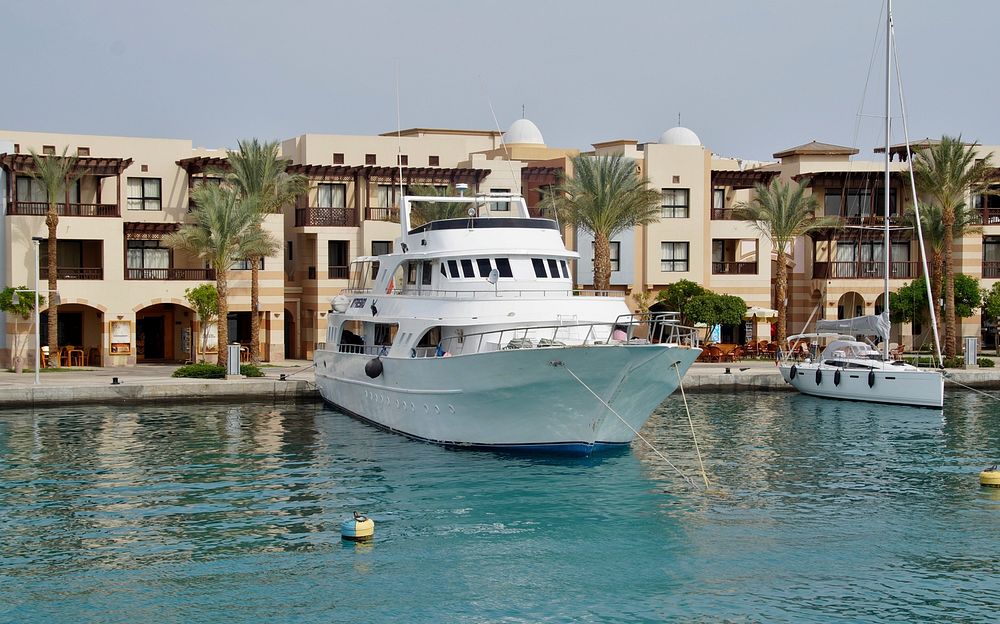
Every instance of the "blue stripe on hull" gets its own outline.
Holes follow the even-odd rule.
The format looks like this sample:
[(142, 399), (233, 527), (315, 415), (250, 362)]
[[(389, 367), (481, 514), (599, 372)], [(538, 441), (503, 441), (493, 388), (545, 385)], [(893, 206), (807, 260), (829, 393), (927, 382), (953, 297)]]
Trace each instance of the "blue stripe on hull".
[(520, 444), (492, 444), (462, 443), (451, 441), (436, 440), (413, 435), (403, 431), (389, 427), (356, 413), (328, 400), (324, 399), (324, 403), (339, 411), (352, 417), (382, 430), (398, 434), (414, 440), (459, 450), (475, 450), (513, 453), (559, 455), (564, 455), (585, 457), (598, 453), (618, 451), (629, 447), (631, 442), (605, 442), (599, 441), (592, 443), (579, 441), (563, 442), (547, 442)]

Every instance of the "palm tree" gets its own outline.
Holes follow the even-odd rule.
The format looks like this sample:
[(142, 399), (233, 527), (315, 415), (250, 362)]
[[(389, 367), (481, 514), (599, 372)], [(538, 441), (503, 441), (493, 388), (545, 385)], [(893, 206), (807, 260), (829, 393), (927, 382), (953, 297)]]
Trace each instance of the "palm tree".
[[(468, 204), (453, 202), (418, 201), (412, 203), (410, 215), (410, 226), (414, 227), (437, 220), (468, 217)], [(417, 185), (410, 187), (408, 194), (430, 197), (457, 197), (461, 196), (454, 186), (440, 187), (428, 185)]]
[(48, 206), (45, 222), (48, 229), (47, 251), (49, 304), (47, 317), (48, 367), (58, 367), (60, 362), (58, 348), (58, 320), (57, 274), (58, 248), (57, 227), (59, 222), (58, 204), (61, 199), (65, 201), (66, 189), (80, 176), (74, 172), (78, 157), (67, 155), (68, 146), (64, 148), (60, 157), (37, 154), (34, 150), (30, 151), (34, 165), (34, 170), (30, 175), (39, 181), (46, 190)]
[(755, 196), (748, 202), (740, 202), (734, 206), (734, 216), (739, 219), (750, 220), (758, 231), (770, 241), (775, 251), (777, 268), (775, 293), (777, 300), (777, 340), (779, 345), (784, 344), (786, 335), (787, 259), (791, 244), (799, 237), (812, 230), (837, 227), (841, 221), (836, 217), (815, 217), (819, 204), (815, 196), (805, 194), (809, 180), (802, 180), (794, 188), (786, 182), (773, 179), (769, 185), (755, 184)]
[(259, 208), (250, 201), (241, 198), (236, 189), (228, 186), (202, 185), (191, 191), (196, 204), (192, 214), (195, 222), (164, 238), (165, 244), (209, 261), (215, 269), (218, 298), (218, 363), (223, 366), (227, 365), (228, 328), (227, 323), (228, 308), (227, 271), (234, 261), (249, 257), (253, 254), (260, 254), (278, 243), (258, 224), (261, 218)]
[[(224, 179), (236, 189), (240, 197), (259, 207), (260, 220), (256, 226), (261, 229), (266, 215), (281, 211), (284, 207), (293, 203), (295, 198), (308, 190), (308, 180), (304, 175), (286, 173), (287, 162), (280, 158), (278, 141), (262, 142), (254, 138), (239, 141), (237, 151), (227, 150), (227, 158), (230, 168)], [(253, 250), (245, 259), (249, 261), (251, 269), (251, 333), (250, 356), (252, 365), (259, 365), (259, 335), (260, 323), (259, 300), (259, 273), (261, 258), (275, 253), (280, 247), (265, 246)], [(259, 233), (255, 233), (256, 240), (265, 240)]]
[(957, 340), (955, 306), (953, 244), (956, 233), (956, 212), (965, 205), (968, 194), (985, 188), (994, 176), (994, 166), (988, 154), (978, 158), (976, 151), (979, 143), (963, 144), (961, 137), (942, 136), (941, 142), (915, 152), (913, 162), (915, 180), (918, 192), (941, 211), (943, 282), (945, 306), (945, 352), (947, 357), (954, 357), (957, 352)]
[[(922, 232), (929, 251), (928, 268), (931, 291), (931, 302), (941, 301), (943, 270), (943, 260), (944, 234), (940, 207), (935, 204), (929, 204), (922, 207), (920, 211), (920, 220)], [(963, 204), (956, 209), (955, 214), (954, 232), (959, 236), (980, 231), (978, 214), (968, 206)], [(907, 216), (907, 222), (915, 227), (915, 211), (911, 206)], [(940, 331), (943, 319), (937, 314), (938, 327)]]
[(661, 193), (648, 187), (648, 180), (639, 176), (633, 159), (617, 154), (609, 156), (577, 156), (572, 159), (573, 178), (565, 178), (554, 192), (547, 195), (543, 208), (547, 211), (554, 209), (562, 222), (592, 235), (594, 240), (593, 284), (596, 291), (609, 289), (611, 272), (610, 241), (618, 234), (634, 227), (659, 221), (660, 215)]

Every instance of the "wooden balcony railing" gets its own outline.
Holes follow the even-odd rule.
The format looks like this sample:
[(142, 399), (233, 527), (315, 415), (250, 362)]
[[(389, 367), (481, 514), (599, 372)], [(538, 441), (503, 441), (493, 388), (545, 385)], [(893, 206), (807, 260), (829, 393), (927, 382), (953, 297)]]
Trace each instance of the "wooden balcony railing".
[[(842, 261), (840, 262), (818, 262), (813, 265), (813, 279), (884, 279), (884, 261)], [(921, 275), (920, 263), (916, 261), (892, 261), (890, 265), (890, 279), (915, 279)]]
[(748, 275), (754, 275), (758, 273), (757, 262), (718, 262), (712, 261), (712, 274), (719, 274)]
[(379, 207), (367, 206), (365, 214), (365, 220), (376, 221), (399, 222), (399, 210), (395, 207)]
[(738, 220), (734, 215), (734, 210), (731, 208), (725, 208), (721, 209), (717, 208), (713, 208), (711, 211), (711, 220)]
[(981, 225), (1000, 225), (1000, 209), (994, 208), (985, 208), (977, 210), (978, 216), (978, 223)]
[(993, 279), (1000, 278), (1000, 262), (994, 261), (983, 261), (982, 268), (982, 277)]
[(138, 269), (128, 268), (125, 271), (125, 279), (130, 280), (155, 280), (159, 281), (172, 280), (216, 280), (215, 269), (162, 268), (142, 268)]
[[(57, 215), (62, 216), (105, 217), (120, 217), (120, 212), (118, 204), (107, 204), (57, 203)], [(7, 207), (7, 214), (14, 215), (45, 216), (48, 211), (48, 202), (40, 202), (12, 201)]]
[(349, 266), (328, 266), (328, 279), (348, 279), (349, 275)]
[(354, 208), (332, 207), (309, 207), (296, 209), (295, 227), (312, 226), (329, 226), (354, 227), (358, 225), (358, 211)]
[[(91, 268), (87, 267), (57, 267), (57, 280), (103, 280), (103, 267), (97, 267)], [(47, 265), (40, 267), (40, 279), (47, 280), (49, 275), (49, 271)]]

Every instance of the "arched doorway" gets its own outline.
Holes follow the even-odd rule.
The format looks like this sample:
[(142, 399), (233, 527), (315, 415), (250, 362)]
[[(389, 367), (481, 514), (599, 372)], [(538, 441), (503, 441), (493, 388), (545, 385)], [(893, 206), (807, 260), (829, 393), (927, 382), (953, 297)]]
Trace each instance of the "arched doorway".
[(193, 327), (195, 315), (193, 311), (182, 305), (171, 303), (159, 303), (140, 309), (136, 314), (136, 362), (164, 362), (193, 361), (192, 346)]
[(877, 315), (881, 314), (885, 308), (884, 301), (884, 292), (876, 298), (874, 306), (874, 314)]
[(295, 338), (295, 323), (293, 314), (286, 308), (284, 311), (284, 334), (285, 356), (286, 359), (294, 359), (296, 351)]
[[(104, 341), (104, 311), (88, 305), (77, 303), (66, 303), (58, 305), (57, 328), (60, 364), (64, 366), (101, 366)], [(47, 346), (48, 310), (40, 314), (40, 341), (43, 346)]]
[(838, 320), (857, 317), (865, 315), (865, 304), (863, 296), (859, 293), (851, 291), (843, 294), (838, 301)]

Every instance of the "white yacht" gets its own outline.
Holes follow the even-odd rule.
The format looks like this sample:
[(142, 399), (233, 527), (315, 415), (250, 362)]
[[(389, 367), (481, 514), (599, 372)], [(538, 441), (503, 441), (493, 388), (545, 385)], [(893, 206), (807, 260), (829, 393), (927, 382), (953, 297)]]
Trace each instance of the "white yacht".
[[(680, 326), (675, 314), (631, 315), (622, 297), (574, 290), (568, 263), (579, 255), (565, 248), (557, 224), (551, 220), (530, 217), (522, 196), (493, 194), (462, 198), (404, 196), (400, 208), (401, 233), (389, 255), (357, 258), (352, 264), (350, 287), (332, 300), (325, 343), (314, 354), (317, 384), (324, 400), (339, 410), (406, 436), (447, 446), (587, 454), (605, 447), (628, 444), (656, 407), (675, 390), (700, 351), (695, 330)], [(433, 221), (411, 228), (411, 208), (416, 201), (459, 202), (468, 206), (468, 217)]]

